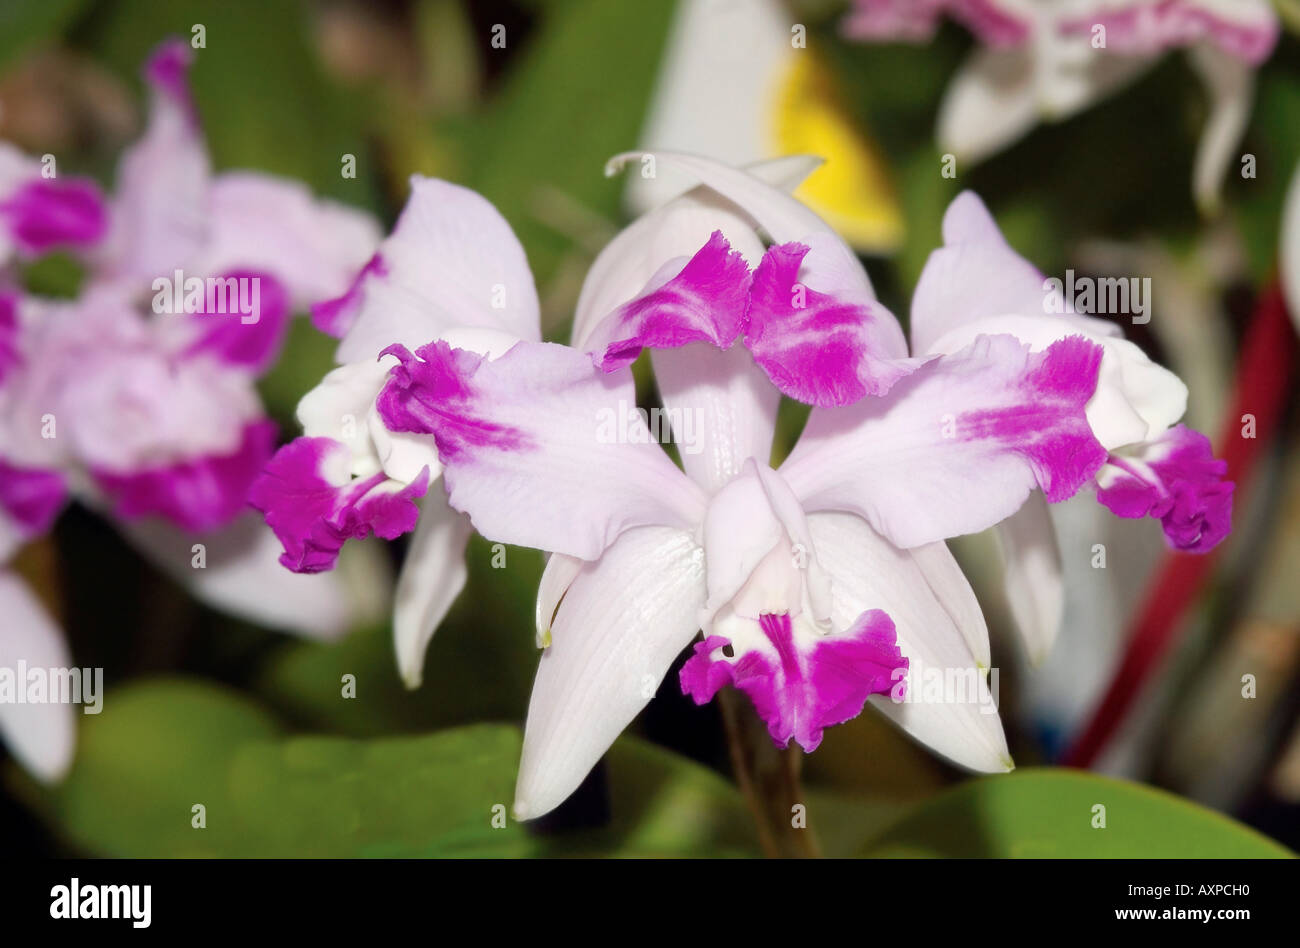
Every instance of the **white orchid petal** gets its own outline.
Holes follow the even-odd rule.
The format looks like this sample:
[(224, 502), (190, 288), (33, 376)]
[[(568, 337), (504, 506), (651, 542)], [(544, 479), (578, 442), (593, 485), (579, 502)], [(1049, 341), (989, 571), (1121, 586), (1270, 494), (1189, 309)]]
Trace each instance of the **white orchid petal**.
[[(789, 58), (801, 54), (791, 46), (790, 17), (778, 0), (749, 0), (745, 3), (720, 3), (715, 0), (681, 0), (676, 9), (656, 87), (641, 140), (647, 150), (667, 150), (702, 154), (736, 166), (766, 155), (769, 145), (770, 104), (775, 84)], [(628, 184), (629, 203), (640, 214), (695, 183), (690, 175), (667, 167), (653, 177), (635, 176)]]
[[(674, 152), (624, 152), (611, 158), (606, 166), (607, 175), (615, 173), (625, 165), (649, 156), (660, 166), (677, 169), (693, 176), (744, 211), (777, 243), (796, 241), (809, 245), (811, 250), (804, 260), (802, 274), (807, 284), (820, 292), (870, 300), (875, 298), (871, 283), (861, 263), (853, 252), (814, 211), (785, 192), (768, 184), (746, 171), (706, 158)], [(906, 355), (900, 329), (899, 344)]]
[(425, 655), (430, 641), (466, 582), (465, 551), (472, 529), (466, 516), (451, 509), (442, 490), (436, 487), (422, 500), (420, 520), (413, 534), (399, 575), (394, 599), (393, 628), (398, 667), (403, 681), (408, 688), (418, 688), (421, 684)]
[(539, 648), (548, 648), (552, 640), (552, 624), (557, 611), (565, 595), (585, 564), (583, 560), (560, 553), (550, 553), (539, 584), (535, 610), (536, 642)]
[(1300, 334), (1300, 165), (1292, 177), (1283, 208), (1280, 242), (1280, 262), (1282, 283), (1292, 321)]
[(1050, 651), (1062, 623), (1064, 602), (1063, 565), (1048, 505), (1041, 492), (1034, 491), (1019, 511), (995, 527), (1004, 566), (1004, 586), (1011, 612), (1031, 664), (1040, 664)]
[(555, 620), (552, 644), (542, 654), (530, 703), (515, 801), (516, 817), (527, 820), (546, 814), (572, 793), (617, 737), (651, 699), (672, 662), (698, 631), (697, 615), (705, 599), (704, 564), (697, 547), (687, 532), (659, 526), (627, 530), (595, 563), (587, 563), (569, 588)]
[[(63, 778), (71, 764), (75, 742), (75, 706), (65, 703), (21, 703), (2, 701), (0, 705), (0, 732), (13, 756), (26, 769), (42, 781), (53, 782)], [(20, 577), (11, 571), (0, 569), (0, 611), (4, 616), (4, 628), (0, 635), (0, 668), (16, 671), (18, 661), (24, 661), (28, 668), (59, 669), (70, 667), (70, 657), (62, 632)], [(19, 681), (15, 685), (21, 689), (27, 683)]]
[(1189, 49), (1189, 60), (1205, 85), (1210, 101), (1210, 111), (1198, 142), (1193, 173), (1193, 191), (1198, 205), (1206, 214), (1217, 213), (1221, 202), (1223, 184), (1230, 166), (1239, 158), (1239, 146), (1248, 126), (1254, 98), (1254, 70), (1252, 66), (1210, 44), (1200, 44)]

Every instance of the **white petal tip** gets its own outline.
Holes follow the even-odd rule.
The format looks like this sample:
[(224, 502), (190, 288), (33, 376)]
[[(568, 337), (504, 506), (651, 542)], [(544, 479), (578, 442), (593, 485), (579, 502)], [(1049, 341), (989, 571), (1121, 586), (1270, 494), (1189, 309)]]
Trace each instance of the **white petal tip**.
[(524, 801), (516, 800), (512, 807), (512, 816), (518, 821), (524, 821), (531, 818), (528, 806)]
[(622, 152), (608, 159), (604, 167), (604, 173), (606, 177), (612, 177), (619, 173), (628, 163), (640, 157), (645, 153), (639, 152)]
[(1012, 772), (1015, 768), (1015, 764), (1012, 758), (1009, 755), (1002, 758), (1000, 762), (1003, 768), (1003, 772)]

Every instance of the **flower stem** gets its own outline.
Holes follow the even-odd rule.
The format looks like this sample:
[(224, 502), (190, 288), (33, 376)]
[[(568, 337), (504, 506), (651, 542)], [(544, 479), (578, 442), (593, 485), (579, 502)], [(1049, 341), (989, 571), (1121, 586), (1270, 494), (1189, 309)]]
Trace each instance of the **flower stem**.
[(821, 855), (815, 835), (807, 826), (807, 804), (800, 779), (801, 753), (796, 745), (781, 749), (774, 745), (764, 725), (743, 695), (728, 686), (718, 694), (735, 777), (756, 821), (761, 845), (766, 855), (775, 858), (814, 858)]

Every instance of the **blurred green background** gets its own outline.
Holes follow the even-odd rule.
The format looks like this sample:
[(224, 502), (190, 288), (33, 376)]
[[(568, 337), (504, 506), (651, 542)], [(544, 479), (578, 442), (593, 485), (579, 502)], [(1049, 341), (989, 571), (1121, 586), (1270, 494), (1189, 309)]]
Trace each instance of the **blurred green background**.
[[(299, 642), (234, 621), (198, 605), (91, 514), (74, 509), (17, 563), (66, 627), (77, 664), (105, 667), (113, 713), (82, 720), (77, 764), (62, 787), (41, 789), (6, 760), (0, 827), (11, 854), (412, 856), (445, 855), (758, 855), (752, 816), (732, 780), (717, 707), (694, 708), (669, 675), (654, 702), (570, 802), (538, 824), (495, 826), (485, 799), (509, 807), (530, 683), (536, 664), (531, 612), (542, 556), (511, 548), (506, 569), (491, 569), (488, 544), (471, 543), (469, 584), (430, 648), (421, 691), (401, 688), (387, 626), (358, 629), (335, 646)], [(673, 12), (672, 2), (607, 0), (388, 0), (382, 1), (6, 0), (0, 8), (0, 135), (36, 153), (56, 151), (66, 166), (110, 184), (117, 155), (141, 127), (140, 63), (158, 40), (203, 23), (207, 38), (192, 79), (216, 168), (261, 168), (304, 180), (319, 192), (394, 220), (414, 171), (477, 188), (498, 206), (523, 241), (538, 284), (547, 338), (564, 340), (582, 277), (594, 254), (625, 220), (621, 181), (602, 176), (605, 158), (638, 144)], [(1047, 767), (1062, 742), (1019, 698), (1024, 680), (981, 539), (957, 547), (988, 612), (1008, 737), (1021, 771), (1006, 778), (972, 779), (924, 751), (871, 712), (832, 731), (804, 767), (811, 830), (827, 855), (1279, 855), (1281, 846), (1191, 800), (1199, 799), (1293, 848), (1300, 845), (1300, 756), (1296, 728), (1300, 609), (1294, 584), (1300, 548), (1300, 483), (1293, 387), (1290, 410), (1257, 484), (1239, 496), (1238, 533), (1178, 650), (1167, 688), (1144, 706), (1148, 739), (1119, 770), (1149, 786)], [(937, 99), (972, 41), (952, 26), (926, 47), (864, 46), (844, 42), (836, 28), (842, 4), (795, 4), (849, 121), (879, 150), (885, 192), (904, 223), (899, 246), (866, 262), (882, 299), (901, 319), (950, 197), (971, 186), (990, 204), (1012, 243), (1049, 274), (1112, 256), (1158, 260), (1213, 317), (1216, 333), (1200, 339), (1164, 316), (1129, 335), (1209, 395), (1196, 407), (1211, 432), (1253, 298), (1274, 272), (1282, 196), (1300, 157), (1300, 44), (1289, 34), (1260, 73), (1256, 108), (1243, 149), (1259, 157), (1256, 180), (1230, 178), (1222, 217), (1199, 218), (1188, 183), (1205, 97), (1182, 59), (1173, 56), (1127, 91), (1062, 124), (1043, 127), (1001, 155), (952, 179), (941, 178), (933, 131)], [(1263, 650), (1276, 684), (1252, 718), (1205, 731), (1206, 673), (1250, 649)], [(282, 362), (262, 384), (269, 410), (291, 437), (296, 400), (329, 369), (334, 342), (297, 320)], [(75, 283), (72, 265), (55, 258), (25, 274), (30, 288), (66, 294)], [(1228, 762), (1245, 769), (1229, 795), (1205, 789), (1205, 776)], [(791, 444), (804, 415), (787, 405), (780, 438)], [(1107, 832), (1090, 828), (1091, 807), (1102, 802), (1111, 814)], [(1218, 241), (1235, 248), (1223, 267), (1205, 263)], [(207, 806), (208, 829), (190, 829), (191, 804)], [(340, 155), (357, 155), (357, 178), (339, 175)], [(1229, 755), (1245, 740), (1260, 749), (1246, 764)], [(357, 698), (340, 697), (342, 675), (356, 675)], [(506, 48), (489, 45), (493, 25), (506, 26)]]

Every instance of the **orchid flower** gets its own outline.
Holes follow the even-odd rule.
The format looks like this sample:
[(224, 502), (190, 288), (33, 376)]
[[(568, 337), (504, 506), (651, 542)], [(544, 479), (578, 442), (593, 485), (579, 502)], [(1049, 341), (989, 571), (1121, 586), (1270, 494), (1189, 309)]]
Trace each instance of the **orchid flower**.
[(1186, 49), (1210, 96), (1210, 114), (1200, 140), (1194, 170), (1193, 191), (1199, 205), (1209, 213), (1217, 209), (1222, 182), (1247, 124), (1253, 96), (1253, 70), (1271, 54), (1279, 32), (1277, 17), (1267, 0), (858, 0), (843, 25), (847, 36), (867, 40), (925, 41), (945, 13), (971, 30), (982, 44), (954, 78), (940, 107), (937, 132), (940, 147), (962, 159), (979, 161), (1018, 140), (1041, 120), (1063, 120), (1110, 94), (1149, 69), (1170, 49)]
[[(1188, 389), (1176, 375), (1151, 361), (1138, 347), (1122, 338), (1122, 331), (1114, 321), (1075, 313), (1055, 282), (1048, 280), (1008, 245), (982, 202), (968, 191), (954, 199), (943, 220), (944, 247), (932, 253), (919, 279), (912, 303), (910, 327), (914, 354), (921, 356), (959, 352), (982, 336), (1006, 332), (1040, 352), (1063, 338), (1081, 336), (1100, 346), (1103, 352), (1097, 389), (1087, 406), (1088, 423), (1108, 458), (1089, 483), (1099, 501), (1118, 516), (1129, 518), (1152, 517), (1160, 519), (1169, 547), (1186, 552), (1205, 553), (1224, 539), (1231, 529), (1232, 484), (1222, 479), (1227, 466), (1214, 458), (1207, 437), (1178, 423), (1186, 410)], [(997, 530), (1005, 561), (1008, 598), (1032, 662), (1043, 659), (1060, 625), (1063, 596), (1060, 555), (1045, 501), (1037, 494)]]
[[(641, 138), (644, 149), (703, 154), (737, 167), (791, 153), (810, 153), (825, 156), (824, 170), (800, 184), (796, 196), (823, 217), (844, 239), (860, 252), (881, 253), (896, 250), (902, 239), (903, 219), (885, 162), (856, 119), (840, 103), (829, 69), (781, 0), (747, 0), (742, 4), (707, 0), (680, 0), (675, 9), (663, 60)], [(653, 176), (631, 175), (628, 184), (629, 201), (636, 213), (644, 212), (686, 189), (691, 180), (669, 168)]]
[(442, 339), (473, 352), (500, 353), (520, 339), (536, 341), (541, 337), (538, 297), (524, 251), (507, 223), (486, 199), (460, 186), (414, 175), (411, 195), (394, 229), (343, 295), (313, 308), (316, 327), (340, 338), (336, 368), (299, 402), (298, 415), (305, 434), (276, 453), (249, 496), (284, 545), (281, 563), (294, 572), (313, 573), (331, 569), (346, 539), (374, 534), (389, 540), (415, 530), (397, 585), (394, 609), (394, 639), (399, 670), (407, 687), (419, 687), (428, 642), (465, 583), (464, 551), (471, 531), (466, 517), (450, 509), (440, 491), (425, 496), (442, 470), (432, 436), (391, 428), (376, 402), (395, 360), (390, 348)]
[[(943, 539), (988, 528), (1016, 511), (1033, 489), (1063, 500), (1095, 475), (1107, 458), (1089, 426), (1085, 408), (1096, 387), (1103, 347), (1080, 338), (1062, 339), (1039, 353), (1007, 334), (982, 336), (956, 353), (914, 360), (894, 319), (876, 300), (858, 259), (813, 212), (767, 181), (790, 187), (809, 169), (802, 159), (765, 164), (751, 174), (700, 158), (659, 152), (657, 162), (693, 174), (702, 185), (630, 225), (596, 259), (577, 306), (573, 347), (524, 342), (487, 357), (440, 342), (389, 351), (399, 359), (377, 403), (387, 428), (435, 438), (449, 500), (487, 538), (551, 551), (538, 596), (539, 637), (545, 648), (530, 703), (514, 811), (521, 819), (541, 816), (564, 800), (652, 696), (676, 656), (703, 630), (680, 674), (680, 686), (700, 704), (731, 683), (748, 695), (778, 746), (818, 747), (825, 728), (856, 716), (868, 702), (925, 744), (963, 767), (997, 773), (1013, 766), (988, 687), (989, 641), (978, 603)], [(669, 418), (697, 417), (699, 442), (681, 446), (682, 469), (671, 463), (636, 410), (629, 362), (647, 347)], [(816, 405), (791, 456), (774, 468), (769, 461), (780, 392)], [(971, 687), (965, 698), (936, 697), (921, 685), (926, 668), (961, 674)], [(760, 231), (777, 243), (765, 251)]]
[[(154, 98), (146, 134), (122, 157), (117, 194), (105, 212), (93, 187), (75, 182), (19, 184), (0, 213), (13, 223), (9, 239), (22, 257), (61, 245), (75, 248), (88, 264), (85, 290), (75, 300), (43, 300), (10, 291), (0, 293), (0, 609), (13, 618), (0, 638), (0, 662), (67, 665), (62, 633), (15, 575), (2, 568), (19, 546), (47, 531), (65, 504), (74, 498), (114, 519), (143, 553), (207, 603), (250, 620), (311, 635), (335, 635), (347, 628), (352, 608), (342, 584), (286, 574), (275, 566), (275, 537), (245, 508), (249, 487), (273, 450), (276, 430), (264, 411), (254, 383), (275, 359), (291, 312), (340, 292), (379, 240), (378, 226), (363, 213), (316, 202), (300, 185), (249, 172), (212, 176), (185, 76), (192, 50), (179, 40), (161, 45), (144, 70)], [(0, 704), (0, 728), (17, 756), (40, 778), (55, 780), (69, 767), (73, 747), (72, 707)], [(248, 312), (215, 311), (205, 293), (176, 313), (154, 282), (175, 277), (255, 282), (257, 304)], [(0, 152), (5, 168), (23, 165)]]

